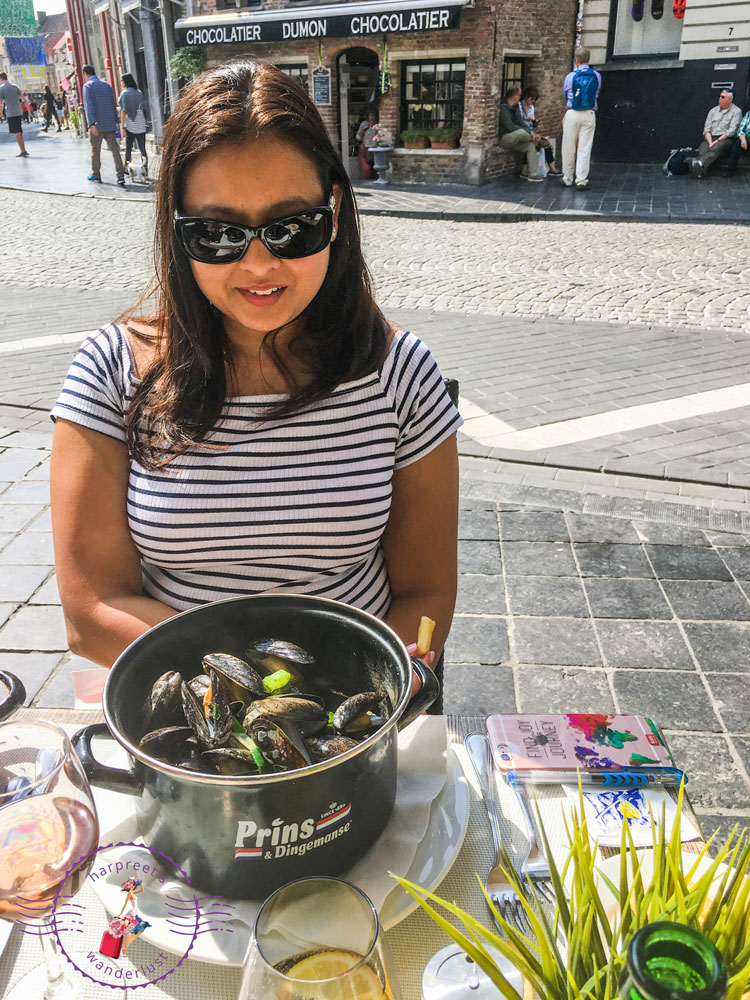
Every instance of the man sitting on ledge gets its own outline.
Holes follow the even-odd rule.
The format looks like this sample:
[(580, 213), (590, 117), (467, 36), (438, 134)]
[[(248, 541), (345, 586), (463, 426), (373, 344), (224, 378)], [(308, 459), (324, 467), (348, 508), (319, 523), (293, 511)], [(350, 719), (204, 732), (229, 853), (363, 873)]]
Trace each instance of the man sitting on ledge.
[(538, 176), (536, 141), (542, 138), (527, 126), (523, 119), (519, 104), (522, 92), (519, 86), (511, 86), (506, 92), (505, 99), (500, 106), (499, 128), (500, 134), (500, 147), (514, 152), (521, 153), (526, 156), (527, 172), (526, 179), (530, 182), (543, 182), (544, 178)]
[(716, 160), (727, 155), (731, 149), (742, 115), (741, 109), (733, 103), (733, 92), (724, 88), (719, 95), (718, 105), (709, 111), (704, 126), (704, 138), (698, 149), (698, 158), (691, 160), (691, 171), (696, 178), (700, 179), (705, 177), (709, 169)]

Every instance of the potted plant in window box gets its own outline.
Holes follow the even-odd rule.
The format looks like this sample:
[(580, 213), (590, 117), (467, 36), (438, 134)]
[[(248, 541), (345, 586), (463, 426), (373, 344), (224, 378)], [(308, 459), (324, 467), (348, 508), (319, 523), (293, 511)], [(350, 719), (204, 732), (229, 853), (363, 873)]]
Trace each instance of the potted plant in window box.
[(404, 144), (404, 147), (408, 149), (421, 149), (428, 148), (430, 143), (427, 130), (423, 129), (405, 129), (400, 133), (400, 137)]
[(373, 133), (369, 143), (369, 147), (373, 154), (374, 166), (378, 173), (378, 180), (374, 183), (385, 184), (389, 183), (386, 174), (390, 165), (390, 156), (393, 146), (393, 137), (390, 131), (379, 123), (374, 126)]
[(432, 148), (437, 149), (454, 149), (457, 145), (462, 133), (461, 129), (454, 127), (446, 127), (442, 128), (432, 128), (428, 133)]

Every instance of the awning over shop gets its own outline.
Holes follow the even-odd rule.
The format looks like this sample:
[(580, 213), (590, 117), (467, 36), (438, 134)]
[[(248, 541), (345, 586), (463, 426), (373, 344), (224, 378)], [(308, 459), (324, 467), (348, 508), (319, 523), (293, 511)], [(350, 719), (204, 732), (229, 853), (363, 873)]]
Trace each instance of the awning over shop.
[(245, 11), (180, 18), (174, 24), (179, 45), (241, 44), (245, 43), (389, 34), (450, 29), (459, 26), (461, 9), (470, 0), (363, 0), (363, 2), (325, 4), (314, 7)]

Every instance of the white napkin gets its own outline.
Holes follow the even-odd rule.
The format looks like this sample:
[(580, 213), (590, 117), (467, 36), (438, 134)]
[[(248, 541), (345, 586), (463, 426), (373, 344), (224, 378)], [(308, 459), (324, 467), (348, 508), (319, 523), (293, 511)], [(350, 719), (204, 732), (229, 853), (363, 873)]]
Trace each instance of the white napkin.
[[(441, 793), (447, 777), (448, 755), (446, 720), (441, 716), (422, 716), (398, 735), (399, 746), (396, 801), (392, 815), (386, 828), (371, 850), (342, 877), (358, 885), (380, 911), (391, 892), (404, 892), (387, 873), (406, 874), (428, 827), (432, 802)], [(138, 839), (132, 797), (94, 788), (100, 821), (101, 843)], [(177, 896), (188, 888), (176, 880), (168, 880), (164, 883), (147, 884), (139, 899), (143, 911), (158, 912), (158, 907), (148, 906), (147, 895)], [(234, 921), (252, 928), (259, 905), (257, 900), (232, 900)], [(118, 745), (112, 744), (111, 754), (97, 750), (98, 759), (114, 766), (126, 766), (125, 753)]]

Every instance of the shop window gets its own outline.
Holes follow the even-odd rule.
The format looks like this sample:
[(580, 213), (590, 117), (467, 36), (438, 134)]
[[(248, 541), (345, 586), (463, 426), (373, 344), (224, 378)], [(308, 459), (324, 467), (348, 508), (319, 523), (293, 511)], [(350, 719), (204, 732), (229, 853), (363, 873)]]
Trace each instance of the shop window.
[(277, 64), (277, 68), (289, 76), (297, 80), (304, 90), (308, 91), (308, 65), (306, 64)]
[(633, 19), (632, 12), (640, 5), (632, 0), (615, 0), (613, 6), (615, 25), (612, 55), (616, 57), (652, 55), (677, 56), (680, 49), (683, 20), (675, 18), (672, 13), (671, 4), (665, 2), (662, 17), (653, 18), (651, 0), (640, 0), (643, 4), (643, 13), (641, 19), (637, 21)]
[(464, 96), (466, 64), (464, 60), (402, 62), (402, 87), (401, 128), (427, 129), (434, 127), (463, 127)]
[(528, 59), (514, 56), (505, 58), (503, 64), (503, 75), (501, 93), (501, 97), (504, 98), (508, 88), (519, 86), (522, 90), (526, 87), (528, 67)]

